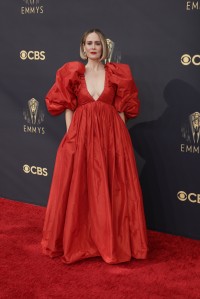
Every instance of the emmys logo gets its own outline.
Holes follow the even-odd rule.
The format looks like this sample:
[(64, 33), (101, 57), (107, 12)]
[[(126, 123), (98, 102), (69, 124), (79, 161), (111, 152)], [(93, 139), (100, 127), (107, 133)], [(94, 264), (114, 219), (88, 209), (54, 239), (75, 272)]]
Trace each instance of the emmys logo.
[(45, 54), (46, 54), (45, 51), (30, 51), (22, 50), (20, 53), (20, 58), (23, 60), (37, 60), (35, 61), (40, 60), (44, 60), (46, 59)]
[(28, 125), (24, 125), (24, 127), (23, 128), (25, 133), (26, 133), (45, 134), (45, 130), (44, 127), (41, 127), (41, 124), (44, 120), (44, 114), (42, 110), (41, 110), (39, 106), (39, 102), (34, 98), (33, 98), (28, 101), (27, 106), (23, 111), (24, 120), (26, 121)]
[(200, 2), (198, 1), (186, 1), (186, 11), (196, 11), (200, 10)]
[(23, 165), (23, 169), (24, 173), (29, 174), (31, 174), (41, 176), (48, 176), (47, 168), (44, 168), (36, 166), (29, 166), (28, 164), (24, 164), (26, 165)]
[(23, 0), (24, 4), (25, 5), (21, 7), (21, 14), (43, 14), (44, 12), (44, 7), (40, 5), (41, 0)]
[(108, 48), (108, 55), (107, 59), (104, 60), (105, 63), (110, 62), (115, 62), (119, 63), (121, 60), (121, 52), (118, 50), (116, 48), (115, 42), (108, 38), (106, 40)]
[(199, 112), (195, 112), (190, 115), (189, 114), (188, 122), (183, 124), (181, 128), (182, 137), (185, 139), (186, 144), (181, 144), (181, 152), (198, 153), (199, 155), (200, 151), (200, 145), (199, 147), (200, 139), (200, 114)]
[(187, 193), (183, 191), (180, 191), (177, 193), (177, 197), (179, 201), (183, 202), (188, 201), (192, 203), (196, 203), (200, 204), (200, 194), (194, 193), (188, 193), (187, 195)]
[(35, 5), (40, 3), (41, 0), (22, 0), (28, 5), (34, 5), (35, 3)]
[(187, 66), (191, 64), (196, 66), (200, 66), (200, 54), (198, 54), (191, 56), (188, 54), (184, 54), (183, 56), (182, 54), (181, 61), (182, 65)]

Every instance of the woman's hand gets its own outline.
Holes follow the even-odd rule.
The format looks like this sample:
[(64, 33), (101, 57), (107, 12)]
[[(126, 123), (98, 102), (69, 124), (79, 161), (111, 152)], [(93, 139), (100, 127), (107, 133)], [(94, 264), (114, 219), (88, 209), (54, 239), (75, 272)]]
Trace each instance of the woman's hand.
[(118, 112), (120, 116), (124, 122), (125, 124), (125, 117), (124, 112)]
[(68, 131), (72, 120), (73, 114), (74, 112), (71, 110), (70, 109), (66, 109), (65, 114), (66, 129)]

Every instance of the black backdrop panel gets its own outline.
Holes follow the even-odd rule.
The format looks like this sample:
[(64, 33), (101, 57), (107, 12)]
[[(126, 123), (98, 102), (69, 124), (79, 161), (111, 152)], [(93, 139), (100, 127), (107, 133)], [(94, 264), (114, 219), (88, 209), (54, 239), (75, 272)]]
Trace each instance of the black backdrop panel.
[(141, 108), (140, 116), (127, 124), (134, 145), (144, 198), (145, 210), (148, 228), (200, 239), (200, 228), (198, 224), (200, 212), (200, 185), (198, 176), (200, 151), (200, 87), (199, 82), (200, 58), (199, 43), (200, 1), (175, 1), (171, 0), (139, 1), (132, 0), (92, 1), (18, 0), (20, 1), (0, 1), (1, 43), (0, 70), (1, 81), (0, 90), (1, 112), (0, 136), (1, 140), (0, 153), (1, 164), (0, 177), (0, 196), (16, 200), (42, 205), (46, 205), (51, 181), (57, 147), (65, 131), (64, 116), (52, 117), (47, 113), (44, 101), (45, 95), (54, 82), (56, 70), (67, 61), (79, 60), (79, 44), (82, 33), (88, 29), (96, 27), (102, 29), (108, 37), (114, 40), (122, 55), (122, 62), (130, 65), (140, 92)]

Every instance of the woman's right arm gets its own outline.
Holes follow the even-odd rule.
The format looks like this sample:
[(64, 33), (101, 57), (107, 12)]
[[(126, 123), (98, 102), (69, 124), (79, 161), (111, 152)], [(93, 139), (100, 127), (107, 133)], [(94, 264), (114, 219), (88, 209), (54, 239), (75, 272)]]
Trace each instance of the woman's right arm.
[(73, 115), (74, 112), (72, 110), (68, 109), (65, 110), (65, 116), (66, 128), (67, 132), (70, 126)]

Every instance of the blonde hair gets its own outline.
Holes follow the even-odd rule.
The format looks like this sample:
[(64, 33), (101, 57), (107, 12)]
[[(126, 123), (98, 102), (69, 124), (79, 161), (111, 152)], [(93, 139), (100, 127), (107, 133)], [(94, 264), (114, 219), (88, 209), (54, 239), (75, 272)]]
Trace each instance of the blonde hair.
[(84, 47), (87, 36), (91, 33), (95, 32), (99, 37), (102, 44), (102, 54), (100, 60), (104, 60), (108, 58), (109, 52), (109, 51), (105, 35), (104, 34), (101, 30), (97, 29), (91, 29), (87, 31), (83, 34), (83, 35), (81, 39), (80, 46), (80, 57), (85, 60), (87, 59), (87, 58), (84, 53)]

